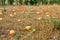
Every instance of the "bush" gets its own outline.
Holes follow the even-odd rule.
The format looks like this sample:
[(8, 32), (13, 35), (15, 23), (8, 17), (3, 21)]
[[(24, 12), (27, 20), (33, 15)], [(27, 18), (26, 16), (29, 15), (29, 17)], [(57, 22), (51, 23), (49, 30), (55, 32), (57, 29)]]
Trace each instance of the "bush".
[(21, 4), (23, 4), (23, 0), (19, 0), (19, 4), (23, 5)]
[(8, 2), (11, 6), (13, 4), (14, 0), (8, 0)]
[(25, 0), (25, 5), (28, 5), (28, 0)]

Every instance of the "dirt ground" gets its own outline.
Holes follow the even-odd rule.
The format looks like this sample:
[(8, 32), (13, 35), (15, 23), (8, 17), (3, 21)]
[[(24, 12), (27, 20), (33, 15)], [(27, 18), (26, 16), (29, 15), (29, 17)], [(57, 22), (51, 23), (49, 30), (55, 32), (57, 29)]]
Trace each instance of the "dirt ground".
[[(0, 13), (2, 12), (2, 14), (0, 14), (0, 35), (0, 40), (60, 40), (60, 34), (59, 30), (55, 29), (56, 30), (52, 30), (54, 29), (54, 24), (50, 21), (52, 17), (53, 18), (58, 18), (60, 21), (60, 5), (47, 5), (33, 6), (26, 6), (22, 5), (20, 6), (0, 6)], [(28, 30), (28, 31), (24, 29), (26, 26), (31, 26), (32, 31), (34, 29), (36, 30), (33, 32), (30, 30)], [(9, 36), (9, 31), (11, 30), (15, 30), (15, 35), (11, 36), (10, 34)], [(50, 20), (48, 21), (44, 19), (46, 19)], [(20, 21), (18, 21), (19, 18)], [(12, 15), (12, 16), (11, 17), (11, 15)]]

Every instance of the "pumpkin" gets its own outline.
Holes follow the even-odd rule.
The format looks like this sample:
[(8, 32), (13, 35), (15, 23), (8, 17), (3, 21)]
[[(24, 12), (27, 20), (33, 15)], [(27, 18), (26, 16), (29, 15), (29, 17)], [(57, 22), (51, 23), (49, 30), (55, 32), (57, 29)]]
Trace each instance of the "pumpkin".
[(10, 30), (9, 33), (10, 35), (14, 35), (15, 34), (15, 30)]
[(30, 30), (31, 28), (31, 26), (27, 26), (26, 25), (25, 30)]
[(0, 20), (3, 20), (3, 18), (0, 18)]
[(18, 19), (16, 20), (19, 22), (22, 20)]
[(9, 14), (11, 18), (12, 17), (15, 16), (13, 14)]
[(1, 12), (0, 12), (1, 15), (3, 13)]
[(14, 12), (14, 15), (16, 15), (16, 12)]

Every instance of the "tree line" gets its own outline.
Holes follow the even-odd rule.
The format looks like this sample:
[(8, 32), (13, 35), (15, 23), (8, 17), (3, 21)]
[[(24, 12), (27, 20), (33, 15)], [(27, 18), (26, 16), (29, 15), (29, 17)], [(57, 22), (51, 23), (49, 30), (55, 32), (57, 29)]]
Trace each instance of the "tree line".
[(38, 5), (42, 4), (42, 5), (55, 4), (60, 4), (60, 0), (0, 0), (0, 5), (7, 5), (5, 4), (12, 5), (16, 4), (19, 5)]

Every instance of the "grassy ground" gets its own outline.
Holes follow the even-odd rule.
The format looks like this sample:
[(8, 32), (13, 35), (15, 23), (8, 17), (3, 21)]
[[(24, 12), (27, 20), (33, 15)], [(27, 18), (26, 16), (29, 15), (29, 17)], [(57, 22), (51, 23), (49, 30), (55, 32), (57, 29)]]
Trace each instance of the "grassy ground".
[[(43, 6), (41, 5), (41, 6), (23, 6), (23, 5), (22, 6), (5, 6), (6, 7), (0, 6), (0, 40), (60, 40), (59, 36), (60, 37), (59, 30), (56, 29), (54, 29), (54, 24), (51, 22), (51, 18), (58, 18), (60, 20), (60, 6), (59, 5), (43, 5)], [(9, 33), (10, 30), (14, 30), (15, 31), (15, 34), (14, 35), (11, 35)], [(31, 27), (31, 30), (26, 30), (24, 29), (26, 26), (30, 26)], [(6, 9), (4, 10), (4, 8)], [(53, 30), (54, 29), (54, 30)]]

